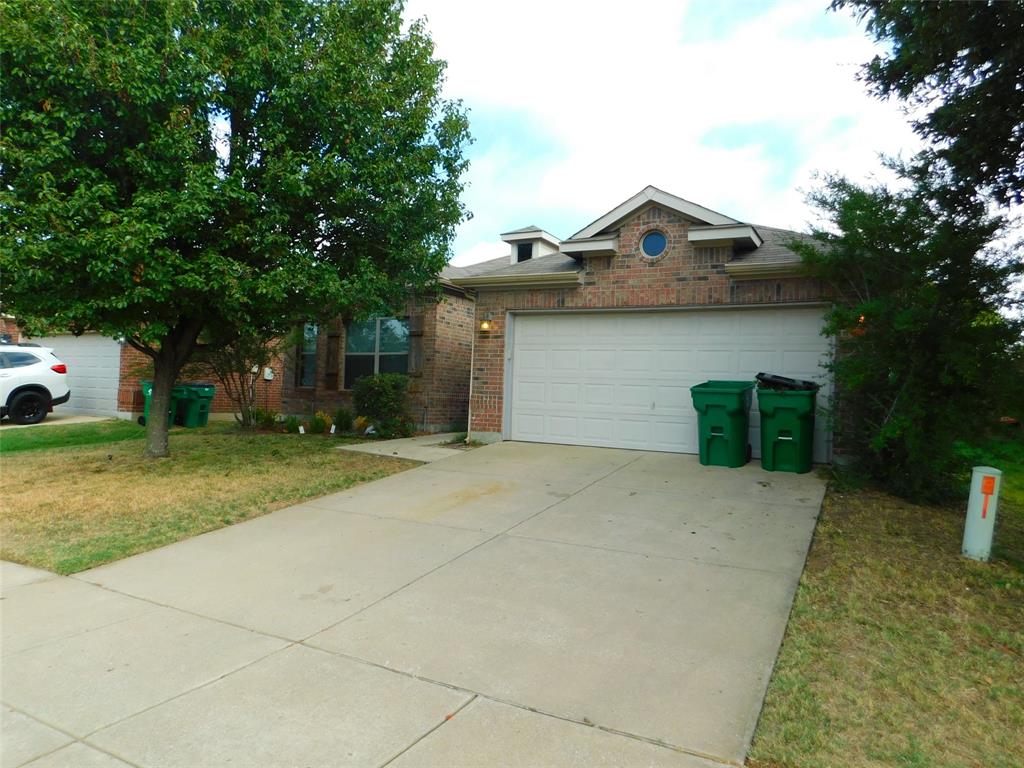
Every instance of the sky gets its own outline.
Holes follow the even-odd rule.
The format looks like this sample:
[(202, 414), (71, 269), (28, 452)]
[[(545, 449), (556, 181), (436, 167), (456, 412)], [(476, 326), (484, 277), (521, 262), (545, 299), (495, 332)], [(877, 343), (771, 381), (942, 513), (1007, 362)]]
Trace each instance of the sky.
[(607, 3), (570, 0), (517, 0), (500, 4), (467, 0), (408, 0), (406, 18), (424, 18), (438, 57), (447, 61), (446, 97), (461, 100), (468, 111), (472, 136), (464, 200), (473, 217), (458, 228), (452, 263), (463, 266), (508, 253), (498, 233), (533, 224), (565, 239), (649, 184), (742, 221), (802, 230), (816, 218), (804, 200), (818, 173), (839, 172), (858, 180), (885, 178), (878, 153), (910, 155), (920, 146), (899, 104), (875, 100), (856, 77), (859, 67), (876, 53), (875, 45), (849, 14), (828, 12), (828, 0), (634, 0)]

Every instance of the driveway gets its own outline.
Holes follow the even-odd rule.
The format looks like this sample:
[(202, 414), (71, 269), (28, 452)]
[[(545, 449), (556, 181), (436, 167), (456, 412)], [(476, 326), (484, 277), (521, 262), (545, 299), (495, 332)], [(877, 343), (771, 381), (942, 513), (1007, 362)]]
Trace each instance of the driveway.
[(825, 490), (817, 476), (765, 473), (755, 465), (735, 470), (701, 467), (694, 456), (503, 442), (454, 455), (394, 476), (67, 578), (5, 564), (3, 574), (3, 765), (62, 766), (268, 766), (675, 766), (693, 768), (743, 764)]

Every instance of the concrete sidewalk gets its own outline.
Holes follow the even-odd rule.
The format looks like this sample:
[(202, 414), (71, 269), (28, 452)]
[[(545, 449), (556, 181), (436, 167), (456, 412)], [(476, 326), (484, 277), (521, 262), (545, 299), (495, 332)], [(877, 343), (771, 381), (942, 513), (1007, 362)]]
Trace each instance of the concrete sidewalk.
[(743, 764), (825, 490), (818, 477), (701, 467), (692, 456), (559, 446), (503, 443), (450, 455), (418, 468), (64, 579), (6, 563), (3, 569), (3, 766), (295, 766), (676, 766), (692, 768)]
[(452, 457), (456, 451), (466, 450), (460, 446), (448, 444), (458, 433), (440, 433), (407, 438), (375, 441), (338, 447), (342, 450), (408, 459), (429, 463)]

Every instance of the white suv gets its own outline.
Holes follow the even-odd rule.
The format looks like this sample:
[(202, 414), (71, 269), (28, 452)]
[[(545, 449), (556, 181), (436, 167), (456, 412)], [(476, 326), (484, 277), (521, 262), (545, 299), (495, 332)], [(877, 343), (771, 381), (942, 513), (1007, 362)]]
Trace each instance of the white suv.
[(53, 354), (53, 349), (33, 345), (1, 344), (0, 349), (0, 418), (8, 415), (15, 424), (35, 424), (41, 422), (54, 406), (69, 401), (70, 391), (67, 381), (67, 366)]

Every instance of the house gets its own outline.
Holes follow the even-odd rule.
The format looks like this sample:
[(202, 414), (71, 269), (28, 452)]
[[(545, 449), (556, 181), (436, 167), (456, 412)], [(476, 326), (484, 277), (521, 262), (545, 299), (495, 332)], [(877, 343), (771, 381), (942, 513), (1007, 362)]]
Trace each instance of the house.
[[(533, 225), (501, 235), (510, 248), (507, 256), (446, 273), (451, 283), (476, 296), (469, 424), (474, 439), (504, 439), (689, 453), (697, 453), (696, 414), (692, 408), (689, 387), (709, 379), (752, 379), (760, 370), (821, 382), (818, 405), (828, 405), (830, 383), (822, 364), (830, 354), (830, 342), (823, 334), (823, 287), (802, 273), (800, 257), (786, 246), (800, 234), (743, 222), (649, 186), (564, 241)], [(827, 461), (831, 455), (828, 419), (816, 420), (814, 460)], [(758, 414), (751, 418), (751, 445), (759, 456)]]
[(393, 317), (379, 317), (347, 322), (339, 318), (321, 326), (307, 324), (303, 329), (298, 346), (285, 355), (281, 400), (282, 413), (308, 416), (321, 409), (331, 415), (341, 406), (352, 407), (352, 387), (359, 378), (370, 374), (391, 372), (408, 374), (411, 411), (418, 429), (428, 431), (465, 430), (468, 405), (470, 364), (474, 335), (474, 303), (472, 292), (455, 285), (447, 276), (456, 269), (448, 268), (441, 276), (441, 299), (435, 302), (410, 302), (403, 312)]
[[(134, 420), (143, 413), (144, 401), (139, 381), (151, 377), (151, 362), (149, 358), (125, 342), (90, 332), (79, 335), (62, 334), (40, 337), (24, 336), (12, 317), (4, 316), (0, 318), (0, 332), (8, 335), (13, 342), (27, 342), (54, 349), (54, 354), (67, 364), (71, 398), (60, 410), (62, 414), (77, 414)], [(260, 407), (276, 412), (280, 411), (282, 360), (273, 360), (268, 371), (259, 372), (257, 384), (257, 397)], [(213, 418), (232, 419), (236, 408), (219, 386), (210, 409)]]

